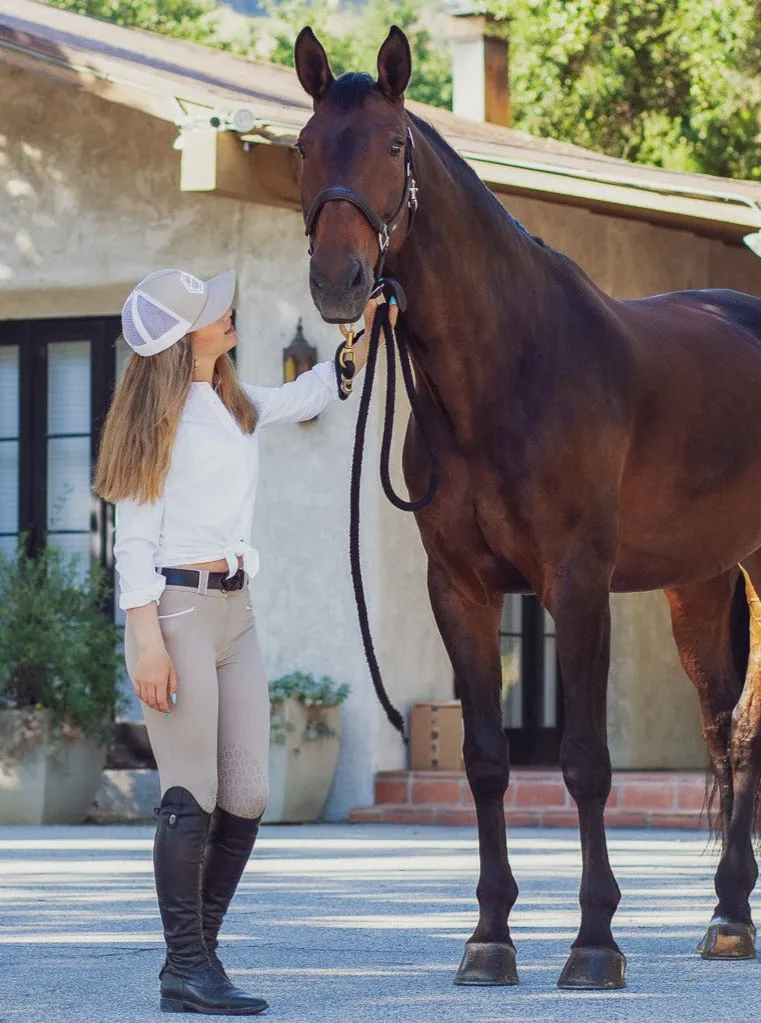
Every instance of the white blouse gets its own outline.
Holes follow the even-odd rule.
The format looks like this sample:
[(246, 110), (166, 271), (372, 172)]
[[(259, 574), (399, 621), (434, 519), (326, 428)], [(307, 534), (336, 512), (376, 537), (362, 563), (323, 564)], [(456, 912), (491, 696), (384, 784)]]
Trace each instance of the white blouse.
[(125, 610), (158, 601), (166, 584), (160, 568), (226, 559), (230, 576), (237, 571), (239, 555), (249, 576), (255, 576), (259, 567), (259, 555), (250, 542), (259, 463), (258, 430), (264, 426), (310, 420), (339, 398), (334, 364), (326, 361), (298, 377), (294, 382), (271, 388), (242, 385), (260, 413), (255, 433), (245, 435), (209, 383), (193, 383), (177, 430), (163, 497), (155, 502), (119, 501), (116, 506), (116, 531), (114, 553), (120, 588), (119, 606)]

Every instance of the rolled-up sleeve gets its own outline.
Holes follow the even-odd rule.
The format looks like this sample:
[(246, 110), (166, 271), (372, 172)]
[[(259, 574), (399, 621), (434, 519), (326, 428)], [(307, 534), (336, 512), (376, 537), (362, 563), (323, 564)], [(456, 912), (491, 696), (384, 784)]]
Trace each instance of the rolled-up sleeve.
[(244, 389), (256, 406), (259, 414), (259, 427), (285, 423), (303, 422), (314, 418), (339, 399), (338, 384), (334, 362), (324, 362), (317, 365), (310, 370), (300, 375), (295, 381), (276, 387), (262, 387), (244, 384)]
[(158, 602), (166, 585), (166, 579), (156, 569), (155, 556), (159, 546), (164, 506), (163, 499), (156, 502), (142, 503), (127, 499), (116, 503), (116, 525), (114, 555), (120, 590), (119, 605), (122, 610), (145, 606), (153, 601)]

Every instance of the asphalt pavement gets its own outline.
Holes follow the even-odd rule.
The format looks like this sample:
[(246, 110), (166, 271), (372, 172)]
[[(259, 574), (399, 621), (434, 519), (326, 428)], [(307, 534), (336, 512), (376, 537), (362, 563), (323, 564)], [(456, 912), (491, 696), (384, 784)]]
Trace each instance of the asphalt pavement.
[[(702, 962), (694, 949), (714, 906), (712, 879), (716, 856), (704, 835), (690, 832), (610, 831), (611, 859), (624, 895), (616, 920), (616, 936), (628, 959), (628, 989), (618, 993), (559, 992), (555, 985), (578, 924), (577, 896), (580, 862), (575, 831), (516, 829), (509, 836), (512, 863), (521, 891), (512, 919), (521, 983), (515, 988), (456, 988), (451, 981), (476, 918), (477, 853), (474, 833), (468, 828), (381, 825), (265, 827), (223, 931), (221, 955), (234, 982), (271, 1002), (264, 1019), (286, 1023), (544, 1023), (577, 1020), (586, 1023), (714, 1023), (755, 1020), (761, 1001), (761, 962)], [(76, 828), (0, 828), (0, 1022), (5, 1023), (128, 1023), (171, 1018), (158, 1011), (157, 971), (162, 960), (161, 934), (152, 879), (150, 827), (85, 826)], [(761, 896), (755, 895), (755, 915), (761, 919)]]

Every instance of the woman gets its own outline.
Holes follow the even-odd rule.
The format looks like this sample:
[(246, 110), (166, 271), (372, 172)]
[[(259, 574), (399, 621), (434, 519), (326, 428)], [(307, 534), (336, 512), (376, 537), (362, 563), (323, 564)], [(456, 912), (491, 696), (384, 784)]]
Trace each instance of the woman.
[[(127, 669), (141, 703), (159, 772), (162, 795), (154, 847), (154, 873), (168, 956), (161, 972), (161, 1009), (250, 1016), (267, 1009), (267, 1002), (243, 993), (230, 982), (216, 953), (218, 931), (253, 847), (268, 793), (269, 700), (247, 582), (258, 571), (258, 556), (250, 541), (258, 471), (258, 430), (266, 426), (312, 419), (339, 397), (336, 365), (324, 362), (283, 387), (265, 388), (239, 384), (229, 353), (238, 340), (230, 315), (236, 279), (232, 271), (205, 282), (182, 270), (162, 270), (148, 276), (132, 291), (122, 310), (123, 336), (133, 351), (105, 423), (97, 473), (97, 492), (117, 506), (115, 557), (120, 584), (120, 604), (127, 616), (125, 643)], [(368, 344), (363, 339), (354, 347), (357, 370), (365, 365)], [(365, 311), (366, 328), (372, 324), (373, 303)]]

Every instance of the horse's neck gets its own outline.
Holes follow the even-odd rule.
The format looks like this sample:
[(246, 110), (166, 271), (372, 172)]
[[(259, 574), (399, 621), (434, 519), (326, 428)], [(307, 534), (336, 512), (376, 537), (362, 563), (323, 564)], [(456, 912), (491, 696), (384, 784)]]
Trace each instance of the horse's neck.
[(420, 207), (412, 228), (398, 256), (389, 260), (389, 273), (398, 276), (407, 293), (408, 303), (405, 325), (418, 371), (426, 377), (451, 418), (466, 430), (475, 405), (497, 387), (504, 386), (521, 359), (522, 347), (547, 309), (545, 283), (549, 277), (549, 253), (498, 205), (497, 200), (476, 182), (451, 167), (425, 138), (418, 138), (414, 165), (420, 192)]

